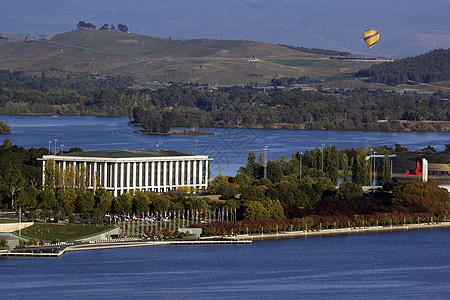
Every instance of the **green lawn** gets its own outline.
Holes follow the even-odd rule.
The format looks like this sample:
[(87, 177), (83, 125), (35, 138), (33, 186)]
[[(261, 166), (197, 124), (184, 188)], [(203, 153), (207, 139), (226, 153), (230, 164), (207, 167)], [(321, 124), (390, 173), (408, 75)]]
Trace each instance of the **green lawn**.
[[(61, 224), (39, 223), (35, 223), (35, 224), (25, 229), (21, 230), (21, 235), (30, 239), (45, 240), (56, 241), (54, 240), (65, 241), (74, 240), (98, 234), (111, 229), (115, 226), (103, 226), (73, 225)], [(19, 234), (16, 231), (15, 234)]]

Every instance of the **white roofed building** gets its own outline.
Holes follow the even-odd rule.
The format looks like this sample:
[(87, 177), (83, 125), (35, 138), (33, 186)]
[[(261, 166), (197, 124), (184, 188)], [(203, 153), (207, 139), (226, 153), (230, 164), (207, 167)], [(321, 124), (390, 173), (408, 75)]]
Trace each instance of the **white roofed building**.
[(55, 155), (43, 155), (43, 182), (45, 182), (45, 161), (53, 159), (62, 171), (66, 170), (70, 165), (77, 169), (84, 165), (88, 185), (88, 189), (94, 190), (99, 185), (111, 192), (116, 197), (126, 192), (130, 192), (135, 190), (161, 192), (165, 192), (182, 187), (195, 188), (197, 192), (204, 190), (208, 187), (209, 169), (209, 157), (205, 155), (192, 155), (174, 151), (142, 150), (106, 150), (100, 151), (73, 152)]

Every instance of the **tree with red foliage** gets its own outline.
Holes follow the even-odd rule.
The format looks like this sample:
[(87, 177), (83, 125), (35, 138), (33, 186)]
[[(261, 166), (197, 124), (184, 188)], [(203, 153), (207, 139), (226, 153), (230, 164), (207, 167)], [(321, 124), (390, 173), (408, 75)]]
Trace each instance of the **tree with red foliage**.
[(438, 214), (447, 213), (450, 207), (449, 196), (449, 191), (439, 187), (438, 183), (433, 181), (427, 182), (416, 180), (410, 180), (408, 181), (399, 181), (394, 184), (393, 191), (392, 204), (402, 210), (405, 210), (410, 213), (428, 213)]

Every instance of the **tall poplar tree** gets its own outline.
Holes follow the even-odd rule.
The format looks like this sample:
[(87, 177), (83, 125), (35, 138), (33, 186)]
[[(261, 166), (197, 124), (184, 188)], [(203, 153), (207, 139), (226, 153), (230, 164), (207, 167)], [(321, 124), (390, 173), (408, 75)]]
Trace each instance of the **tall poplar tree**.
[(363, 152), (359, 152), (354, 159), (352, 157), (352, 181), (357, 184), (362, 186), (366, 185), (366, 186), (370, 184), (370, 166), (369, 162), (366, 158), (366, 156)]
[(391, 182), (391, 162), (388, 154), (385, 154), (382, 170), (380, 178), (380, 183), (383, 185)]

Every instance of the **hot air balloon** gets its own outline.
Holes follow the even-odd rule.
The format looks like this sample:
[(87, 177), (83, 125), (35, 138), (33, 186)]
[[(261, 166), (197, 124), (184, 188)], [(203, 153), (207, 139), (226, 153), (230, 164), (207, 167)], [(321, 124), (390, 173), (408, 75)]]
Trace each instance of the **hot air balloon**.
[(379, 32), (376, 30), (366, 30), (365, 32), (364, 30), (363, 36), (364, 40), (369, 47), (370, 51), (372, 48), (379, 39)]

